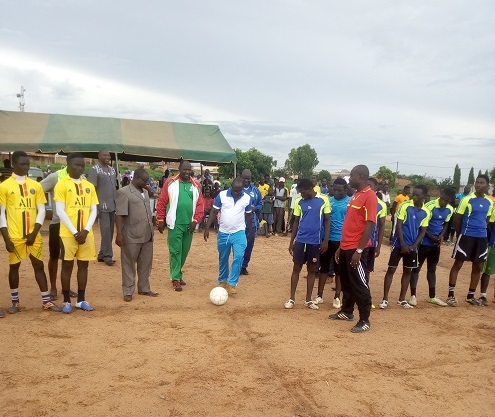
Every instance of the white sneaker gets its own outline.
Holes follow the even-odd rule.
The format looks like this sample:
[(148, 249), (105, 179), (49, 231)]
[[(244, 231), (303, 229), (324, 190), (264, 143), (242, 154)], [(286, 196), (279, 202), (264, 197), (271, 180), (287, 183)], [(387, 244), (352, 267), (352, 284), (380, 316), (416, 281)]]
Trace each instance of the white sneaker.
[(339, 298), (337, 297), (338, 298), (334, 298), (333, 303), (333, 307), (337, 309), (341, 308), (342, 303), (341, 302)]
[(406, 301), (405, 300), (403, 301), (397, 301), (397, 305), (405, 309), (413, 309), (414, 307)]
[(284, 308), (287, 309), (292, 309), (294, 306), (294, 300), (290, 299), (284, 303)]
[(318, 310), (319, 308), (317, 304), (313, 301), (312, 300), (310, 301), (306, 301), (304, 304), (307, 308), (315, 310)]
[(322, 304), (324, 301), (322, 297), (317, 296), (314, 300), (313, 300), (315, 304)]
[(417, 299), (415, 295), (411, 295), (410, 299), (409, 300), (409, 304), (413, 306), (416, 306), (417, 304)]
[(379, 304), (379, 308), (381, 309), (385, 309), (388, 308), (388, 301), (386, 300), (381, 300), (383, 301)]
[(441, 306), (445, 306), (449, 305), (440, 299), (436, 297), (432, 297), (434, 298), (429, 298), (428, 297), (427, 302)]
[(456, 307), (458, 303), (456, 298), (454, 297), (456, 296), (451, 296), (447, 298), (447, 305), (452, 307)]

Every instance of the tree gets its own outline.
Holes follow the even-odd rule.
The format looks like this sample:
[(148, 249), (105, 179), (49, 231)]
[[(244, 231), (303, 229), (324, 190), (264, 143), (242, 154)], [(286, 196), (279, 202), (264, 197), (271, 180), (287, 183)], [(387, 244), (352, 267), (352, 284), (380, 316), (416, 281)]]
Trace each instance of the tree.
[(495, 167), (490, 171), (489, 178), (490, 178), (490, 182), (493, 184), (495, 184)]
[(384, 181), (388, 183), (390, 188), (394, 188), (395, 184), (396, 176), (394, 172), (385, 166), (381, 166), (377, 172), (374, 175), (377, 179), (383, 182)]
[(279, 178), (282, 177), (286, 178), (290, 176), (290, 174), (285, 167), (281, 167), (283, 168), (278, 168), (273, 171), (273, 177)]
[(315, 150), (311, 148), (309, 144), (306, 144), (297, 148), (292, 148), (285, 163), (285, 167), (292, 175), (297, 176), (304, 178), (309, 178), (312, 174), (314, 169), (318, 164), (317, 154)]
[(474, 185), (475, 181), (474, 174), (474, 169), (472, 166), (469, 172), (468, 179), (468, 184), (470, 185)]
[(411, 185), (420, 185), (420, 184), (425, 186), (429, 189), (433, 188), (437, 186), (437, 182), (434, 178), (428, 177), (421, 175), (412, 175), (408, 176), (408, 178), (409, 182), (410, 180)]
[(331, 176), (330, 172), (326, 170), (321, 170), (317, 175), (317, 179), (321, 181), (323, 179), (328, 179), (326, 180), (330, 181), (332, 177)]
[(455, 186), (451, 177), (444, 178), (444, 179), (438, 183), (439, 188), (442, 189), (448, 188), (452, 188)]
[(484, 174), (485, 175), (489, 178), (490, 178), (490, 175), (488, 169), (487, 169)]
[(453, 187), (457, 190), (459, 190), (461, 181), (461, 171), (458, 164), (457, 163), (454, 170), (453, 181)]
[[(252, 148), (245, 152), (239, 149), (235, 149), (237, 160), (237, 172), (238, 176), (244, 169), (249, 169), (251, 172), (253, 181), (258, 179), (266, 174), (271, 174), (273, 168), (276, 164), (272, 157), (262, 153), (255, 148)], [(219, 174), (224, 177), (228, 178), (232, 178), (234, 174), (232, 164), (224, 165), (219, 167)]]

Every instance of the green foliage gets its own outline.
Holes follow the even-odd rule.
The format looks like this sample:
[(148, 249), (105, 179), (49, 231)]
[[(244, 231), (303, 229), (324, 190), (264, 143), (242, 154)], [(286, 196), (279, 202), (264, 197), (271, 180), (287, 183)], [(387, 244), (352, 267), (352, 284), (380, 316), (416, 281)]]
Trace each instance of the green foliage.
[[(262, 153), (255, 148), (252, 148), (245, 152), (239, 149), (235, 149), (237, 160), (237, 174), (239, 175), (245, 169), (249, 169), (251, 172), (253, 181), (258, 179), (266, 174), (271, 174), (273, 168), (276, 164), (272, 157)], [(219, 173), (222, 177), (229, 178), (233, 178), (234, 173), (232, 164), (222, 165), (219, 168)]]
[(315, 149), (311, 148), (309, 144), (306, 144), (297, 148), (292, 148), (285, 163), (285, 167), (292, 175), (297, 176), (304, 178), (309, 178), (312, 174), (314, 169), (319, 163)]
[(378, 170), (373, 176), (379, 180), (380, 181), (384, 181), (388, 183), (390, 188), (394, 188), (395, 186), (396, 174), (391, 170), (385, 166), (381, 166)]
[(490, 181), (493, 184), (491, 185), (495, 185), (495, 167), (490, 171), (489, 175)]
[(330, 181), (332, 177), (331, 176), (330, 172), (326, 170), (322, 170), (317, 174), (317, 178), (320, 182), (323, 179), (328, 179), (326, 180)]
[[(286, 182), (287, 180), (287, 178), (291, 175), (285, 167), (281, 167), (283, 168), (278, 168), (273, 171), (273, 177), (279, 178), (282, 177), (286, 178)], [(257, 177), (256, 179), (258, 179)]]
[(468, 184), (473, 185), (474, 185), (475, 181), (474, 173), (474, 169), (472, 166), (469, 172), (468, 179)]
[(457, 191), (460, 187), (461, 179), (461, 171), (458, 164), (457, 163), (454, 170), (453, 181), (453, 186)]
[(454, 184), (452, 178), (450, 177), (446, 178), (445, 178), (440, 182), (438, 184), (439, 188), (444, 189), (449, 187), (454, 188)]
[(437, 185), (437, 181), (433, 178), (421, 175), (412, 175), (408, 176), (408, 178), (412, 186), (413, 185), (425, 185), (428, 189), (435, 188)]

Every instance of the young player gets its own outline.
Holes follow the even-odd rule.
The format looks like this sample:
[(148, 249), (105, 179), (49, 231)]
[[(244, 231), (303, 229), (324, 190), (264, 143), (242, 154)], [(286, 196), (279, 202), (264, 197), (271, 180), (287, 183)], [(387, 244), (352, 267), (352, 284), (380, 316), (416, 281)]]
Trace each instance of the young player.
[(56, 209), (61, 221), (60, 234), (62, 250), (62, 265), (61, 276), (64, 301), (62, 312), (68, 314), (72, 313), (72, 305), (70, 297), (70, 283), (75, 257), (78, 265), (77, 277), (78, 287), (76, 307), (85, 311), (92, 311), (93, 307), (86, 301), (85, 294), (87, 282), (89, 261), (96, 260), (95, 242), (92, 227), (97, 215), (98, 198), (93, 184), (82, 177), (85, 167), (85, 161), (82, 155), (73, 152), (67, 156), (67, 168), (68, 176), (58, 182), (55, 187), (54, 194)]
[[(275, 199), (273, 187), (270, 186), (267, 194), (263, 197), (262, 202), (262, 207), (260, 215), (260, 219), (263, 223), (264, 233), (266, 238), (270, 238), (270, 234), (274, 234), (274, 229), (273, 227), (274, 223), (273, 208)], [(261, 221), (260, 224), (261, 227)]]
[[(347, 195), (347, 183), (344, 179), (339, 177), (333, 182), (333, 196), (330, 197), (330, 205), (331, 209), (330, 216), (330, 230), (328, 238), (328, 247), (327, 251), (323, 252), (320, 257), (320, 271), (317, 296), (314, 301), (317, 305), (323, 303), (323, 294), (331, 262), (340, 245), (342, 234), (342, 228), (350, 199)], [(335, 283), (335, 293), (333, 303), (334, 308), (341, 308), (341, 285), (338, 264), (334, 263)]]
[(454, 190), (450, 189), (442, 190), (441, 196), (437, 199), (426, 203), (425, 206), (429, 213), (429, 222), (423, 239), (418, 250), (418, 267), (412, 270), (411, 274), (410, 283), (411, 296), (409, 301), (409, 305), (416, 306), (417, 302), (416, 289), (420, 271), (426, 259), (427, 264), (427, 278), (429, 289), (429, 296), (427, 302), (441, 306), (447, 306), (446, 303), (436, 296), (436, 268), (440, 258), (440, 252), (443, 239), (448, 229), (454, 210), (449, 203), (454, 198), (455, 194)]
[(35, 278), (41, 291), (42, 309), (60, 312), (60, 308), (51, 302), (46, 275), (44, 270), (42, 238), (39, 232), (45, 217), (45, 207), (46, 199), (41, 185), (27, 176), (30, 166), (30, 160), (26, 153), (21, 151), (17, 151), (12, 154), (13, 174), (0, 184), (0, 227), (6, 248), (9, 253), (9, 281), (12, 304), (7, 313), (13, 314), (20, 311), (19, 298), (19, 268), (22, 260), (29, 257), (34, 271)]
[[(292, 309), (295, 302), (295, 294), (301, 270), (305, 263), (307, 266), (307, 286), (305, 306), (311, 309), (319, 309), (318, 305), (312, 299), (312, 294), (315, 278), (315, 270), (320, 258), (320, 253), (325, 252), (328, 248), (328, 240), (330, 225), (330, 207), (328, 199), (325, 196), (319, 195), (314, 191), (314, 186), (310, 180), (306, 179), (301, 179), (298, 183), (297, 187), (302, 196), (295, 201), (294, 212), (294, 222), (289, 247), (289, 252), (293, 257), (293, 268), (291, 278), (290, 298), (285, 302), (284, 307), (287, 309)], [(321, 234), (322, 224), (324, 224), (324, 237), (321, 241)]]
[(397, 214), (397, 218), (393, 243), (393, 248), (389, 259), (388, 268), (384, 280), (384, 292), (383, 299), (379, 306), (382, 310), (388, 308), (388, 296), (395, 271), (401, 259), (403, 260), (403, 269), (400, 294), (397, 304), (403, 308), (412, 308), (414, 307), (405, 300), (406, 293), (410, 283), (411, 270), (418, 266), (418, 247), (424, 236), (428, 225), (429, 212), (424, 207), (424, 199), (427, 192), (426, 187), (422, 185), (418, 185), (414, 187), (412, 200), (406, 201), (402, 203)]
[(403, 191), (399, 192), (394, 200), (390, 209), (391, 219), (392, 225), (390, 239), (391, 245), (393, 241), (396, 222), (396, 215), (398, 210), (400, 206), (404, 201), (407, 201), (411, 198), (409, 197), (410, 191), (410, 186), (406, 185), (403, 189)]
[[(484, 265), (483, 272), (481, 279), (480, 297), (478, 300), (481, 306), (488, 306), (488, 301), (486, 295), (491, 275), (495, 274), (495, 208), (490, 218), (490, 221), (488, 229), (490, 233), (488, 243), (488, 252), (487, 259)], [(495, 293), (494, 295), (493, 301), (495, 304)]]
[(454, 293), (458, 274), (464, 262), (468, 261), (472, 263), (471, 274), (471, 280), (467, 297), (466, 302), (475, 306), (480, 306), (479, 302), (474, 296), (476, 288), (480, 279), (481, 271), (483, 265), (486, 260), (488, 248), (487, 235), (487, 218), (490, 218), (494, 209), (492, 201), (486, 194), (488, 192), (489, 180), (486, 175), (480, 175), (476, 178), (475, 185), (475, 192), (468, 195), (463, 198), (460, 203), (457, 211), (454, 216), (454, 224), (458, 238), (452, 256), (455, 260), (449, 275), (449, 288), (447, 304), (452, 307), (457, 306), (457, 300)]

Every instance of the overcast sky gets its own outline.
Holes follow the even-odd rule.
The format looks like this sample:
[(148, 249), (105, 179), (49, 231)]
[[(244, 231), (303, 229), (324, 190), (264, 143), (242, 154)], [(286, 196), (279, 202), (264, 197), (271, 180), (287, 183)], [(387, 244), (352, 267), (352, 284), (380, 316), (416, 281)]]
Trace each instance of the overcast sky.
[(25, 87), (25, 111), (218, 124), (232, 147), (246, 150), (254, 146), (283, 165), (291, 149), (308, 143), (318, 151), (319, 168), (334, 171), (365, 163), (373, 173), (382, 165), (405, 174), (426, 174), (439, 179), (452, 176), (456, 162), (461, 167), (464, 182), (471, 166), (484, 171), (495, 167), (495, 2), (491, 0), (313, 0), (252, 0), (248, 1), (168, 0), (0, 0), (0, 110), (17, 110), (21, 85)]

